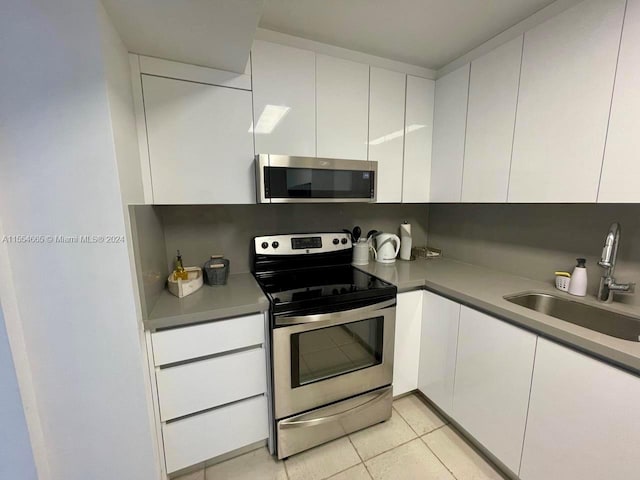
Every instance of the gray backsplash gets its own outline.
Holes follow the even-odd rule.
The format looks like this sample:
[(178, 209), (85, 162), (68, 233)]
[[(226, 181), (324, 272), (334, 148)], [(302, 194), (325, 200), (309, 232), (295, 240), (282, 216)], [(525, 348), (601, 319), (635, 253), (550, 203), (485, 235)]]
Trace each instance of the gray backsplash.
[[(443, 249), (445, 256), (538, 280), (553, 282), (555, 270), (572, 271), (577, 257), (587, 258), (589, 294), (596, 293), (602, 270), (597, 264), (609, 225), (616, 220), (622, 223), (622, 235), (615, 277), (622, 282), (632, 281), (640, 283), (640, 205), (634, 204), (458, 204), (430, 204), (429, 209), (429, 245)], [(640, 306), (640, 291), (633, 295), (617, 295), (615, 300)]]
[(428, 206), (423, 204), (355, 204), (293, 204), (271, 205), (213, 205), (191, 206), (158, 206), (152, 207), (159, 213), (163, 223), (166, 248), (167, 272), (172, 267), (176, 249), (180, 249), (185, 265), (201, 265), (213, 254), (224, 254), (231, 262), (231, 273), (249, 272), (250, 240), (255, 236), (280, 233), (339, 231), (345, 228), (351, 229), (356, 225), (360, 226), (364, 234), (372, 229), (398, 233), (399, 225), (406, 220), (412, 224), (414, 245), (426, 245)]
[(163, 227), (160, 216), (153, 206), (129, 206), (134, 252), (143, 318), (148, 318), (150, 313), (165, 285), (170, 270), (166, 267), (166, 248)]

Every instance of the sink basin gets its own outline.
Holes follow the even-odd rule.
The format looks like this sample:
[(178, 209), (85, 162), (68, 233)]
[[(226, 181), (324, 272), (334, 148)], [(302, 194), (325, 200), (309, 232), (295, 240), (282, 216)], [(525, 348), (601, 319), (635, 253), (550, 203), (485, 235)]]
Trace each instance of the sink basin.
[(507, 301), (550, 316), (614, 337), (631, 341), (640, 342), (640, 318), (618, 313), (608, 310), (545, 293), (524, 293), (504, 297)]

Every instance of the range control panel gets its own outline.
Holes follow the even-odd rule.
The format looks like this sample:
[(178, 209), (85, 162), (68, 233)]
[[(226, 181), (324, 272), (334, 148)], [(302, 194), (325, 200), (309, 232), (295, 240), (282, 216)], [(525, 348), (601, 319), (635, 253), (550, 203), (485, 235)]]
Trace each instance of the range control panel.
[(263, 236), (254, 238), (255, 246), (255, 253), (263, 255), (294, 255), (324, 253), (352, 249), (352, 243), (349, 233), (340, 232), (339, 233), (292, 234)]

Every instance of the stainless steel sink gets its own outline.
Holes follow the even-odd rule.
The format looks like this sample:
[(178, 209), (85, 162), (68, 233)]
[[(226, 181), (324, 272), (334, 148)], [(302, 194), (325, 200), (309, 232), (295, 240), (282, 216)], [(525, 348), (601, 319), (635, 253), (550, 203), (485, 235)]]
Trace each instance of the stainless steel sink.
[(547, 315), (611, 336), (640, 343), (640, 318), (626, 315), (545, 293), (523, 293), (503, 297), (510, 302)]

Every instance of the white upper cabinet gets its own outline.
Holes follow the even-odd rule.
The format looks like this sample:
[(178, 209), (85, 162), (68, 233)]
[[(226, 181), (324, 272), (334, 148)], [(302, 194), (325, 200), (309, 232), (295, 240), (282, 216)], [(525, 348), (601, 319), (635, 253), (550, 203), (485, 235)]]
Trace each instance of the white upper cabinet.
[(316, 152), (315, 59), (314, 52), (262, 41), (255, 41), (252, 50), (252, 67), (255, 149), (257, 154), (277, 154), (297, 156), (315, 156)]
[[(460, 316), (452, 416), (485, 447), (515, 473), (519, 470), (527, 413), (537, 336), (526, 331), (462, 305)], [(554, 437), (550, 435), (547, 439), (550, 445), (554, 443)], [(546, 478), (572, 478), (558, 476)]]
[(395, 330), (394, 357), (393, 386), (393, 395), (395, 396), (415, 390), (418, 386), (418, 376), (420, 349), (420, 336), (423, 312), (423, 291), (413, 291), (398, 294), (397, 299)]
[(447, 414), (451, 414), (453, 398), (454, 378), (456, 363), (456, 354), (460, 312), (460, 304), (430, 292), (424, 292), (423, 303), (423, 319), (420, 334), (420, 353), (418, 379), (418, 389)]
[(527, 32), (525, 36), (509, 190), (509, 202), (596, 202), (617, 59), (625, 0), (586, 0)]
[(461, 198), (461, 191), (464, 155), (470, 65), (468, 64), (438, 79), (435, 85), (435, 99), (433, 141), (432, 166), (430, 198), (431, 202), (459, 202)]
[(404, 160), (402, 198), (402, 203), (428, 203), (430, 199), (431, 165), (433, 125), (434, 97), (435, 84), (433, 80), (407, 75), (406, 86), (406, 110), (404, 144)]
[(251, 110), (251, 92), (243, 90), (146, 75), (142, 75), (149, 156), (154, 204), (244, 204), (255, 203), (255, 188), (253, 160), (253, 136), (250, 129), (252, 119)]
[(634, 479), (639, 478), (640, 464), (640, 409), (638, 405), (640, 397), (640, 378), (577, 352), (541, 338), (537, 347), (530, 403), (520, 476), (524, 480), (575, 479), (593, 480)]
[(404, 127), (405, 115), (405, 91), (406, 75), (404, 74), (375, 67), (371, 67), (369, 110), (369, 160), (378, 162), (377, 202), (401, 202), (402, 198)]
[(507, 202), (507, 196), (520, 71), (523, 40), (522, 35), (472, 62), (470, 78), (462, 191), (462, 202)]
[(640, 84), (640, 0), (628, 0), (615, 83), (613, 101), (606, 143), (604, 162), (598, 197), (598, 202), (640, 202), (640, 133), (638, 129), (640, 122), (640, 96), (638, 92)]
[(335, 158), (359, 160), (367, 160), (369, 100), (369, 66), (364, 64), (318, 54), (316, 58), (317, 150), (317, 156), (321, 158)]

